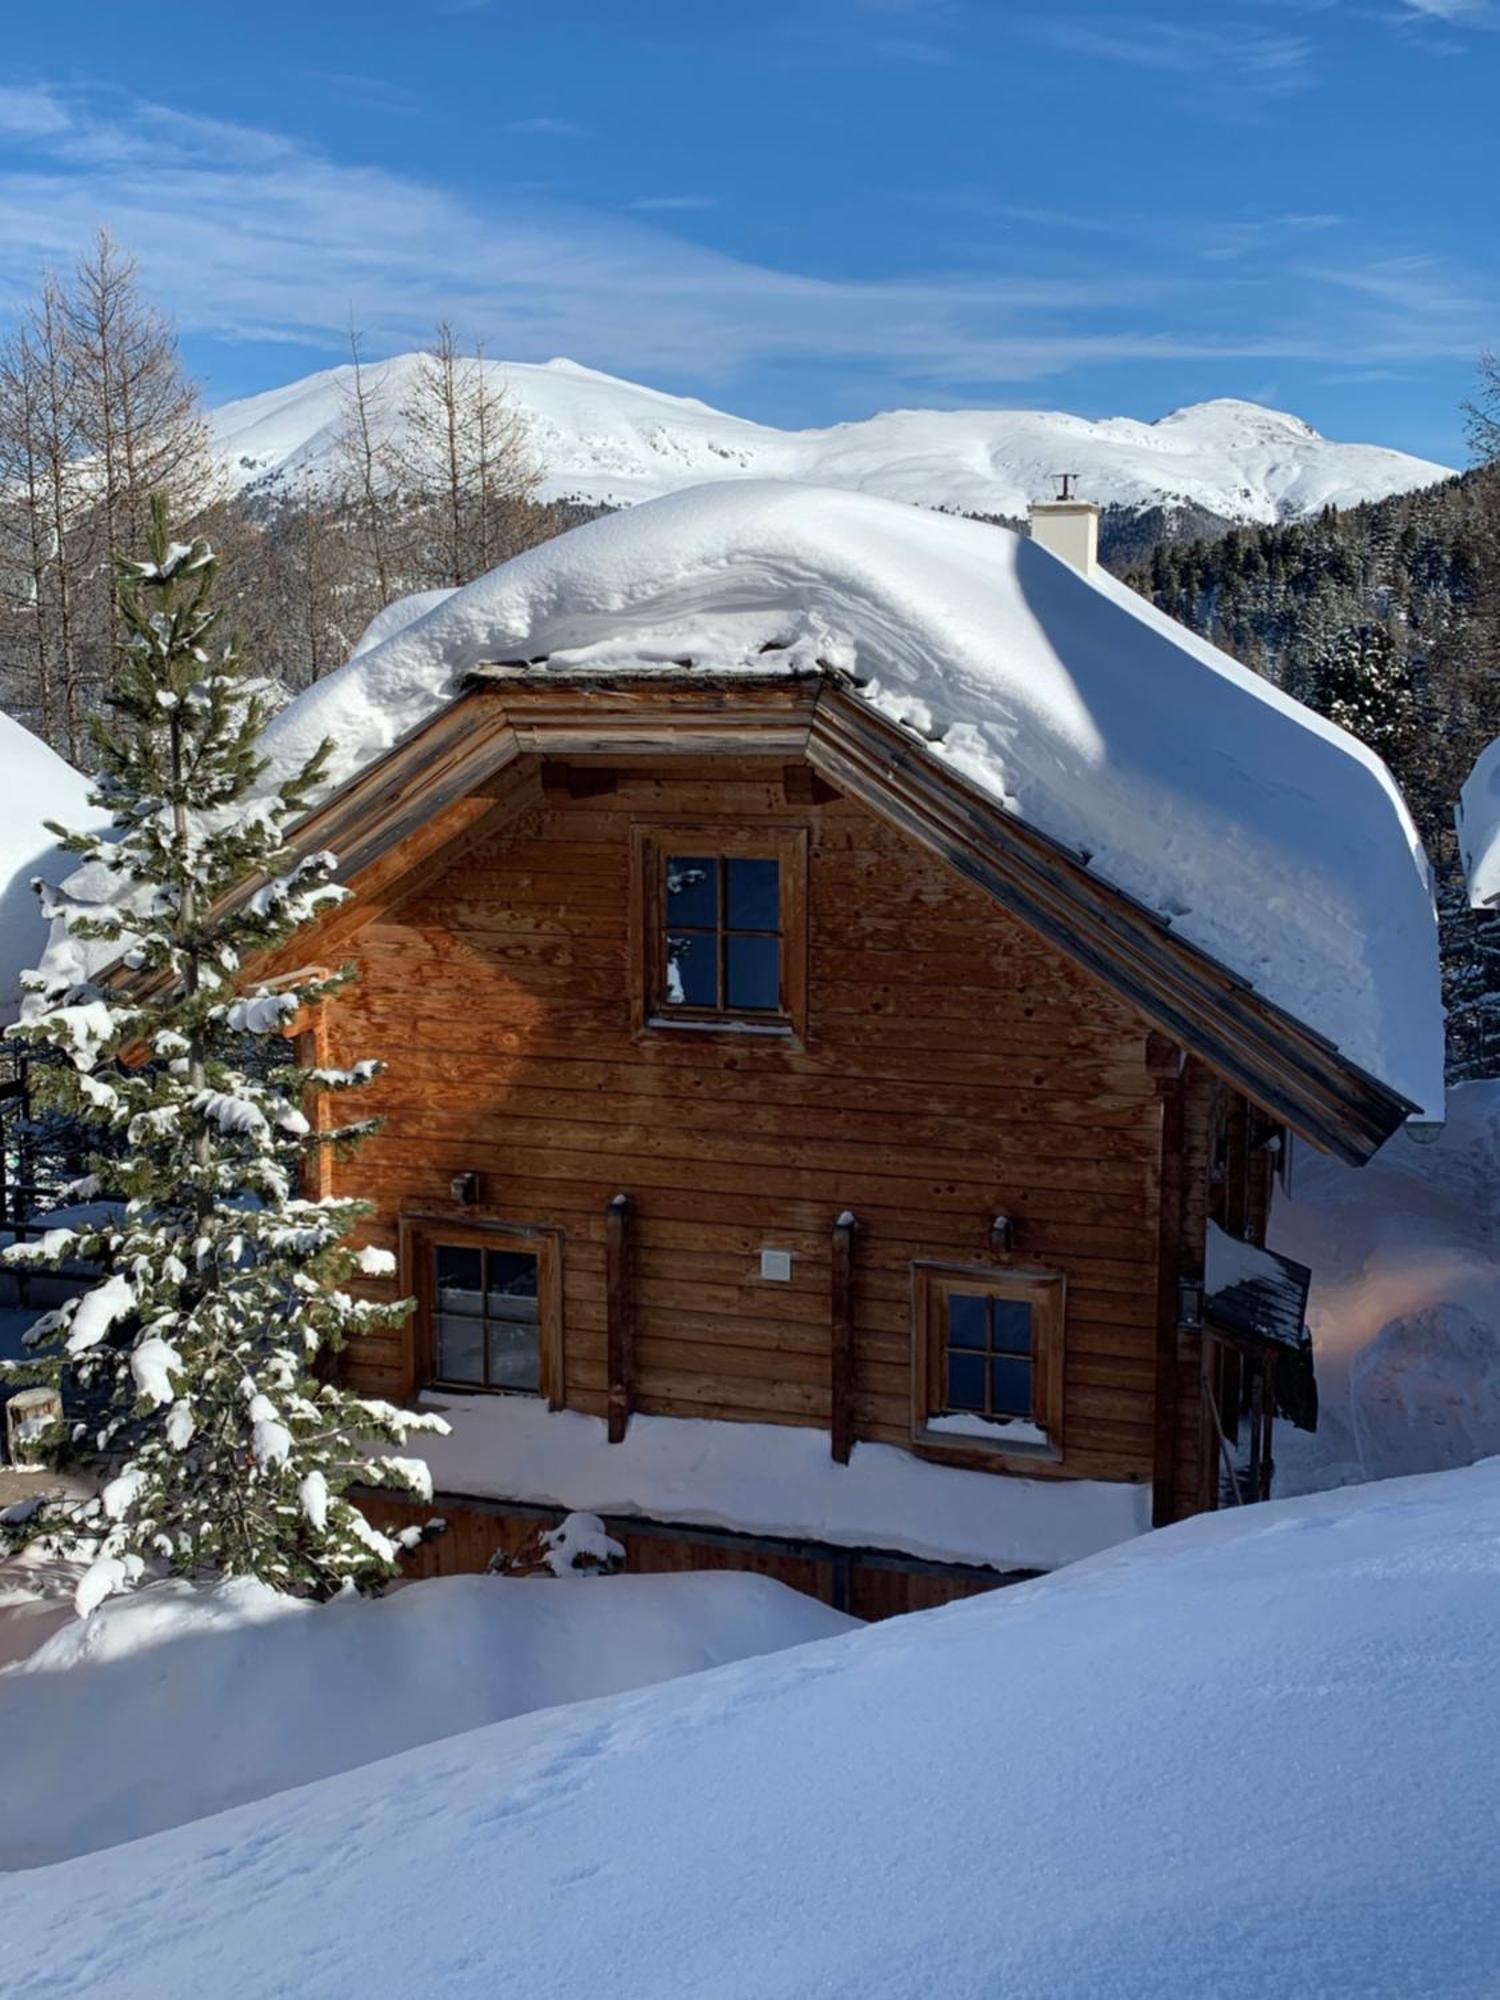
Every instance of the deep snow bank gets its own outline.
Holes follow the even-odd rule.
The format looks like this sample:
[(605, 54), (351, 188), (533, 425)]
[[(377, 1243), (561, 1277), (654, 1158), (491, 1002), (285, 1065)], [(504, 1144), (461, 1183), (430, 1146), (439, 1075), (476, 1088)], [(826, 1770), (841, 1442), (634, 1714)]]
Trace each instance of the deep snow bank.
[(1084, 856), (1099, 875), (1135, 896), (1363, 1066), (1426, 1108), (1440, 1107), (1442, 1045), (1435, 924), (1425, 858), (1393, 780), (1373, 754), (1102, 574), (1087, 580), (1020, 536), (860, 494), (757, 481), (698, 487), (580, 527), (505, 564), (355, 657), (272, 719), (264, 743), (279, 769), (301, 762), (326, 735), (337, 743), (331, 781), (344, 781), (427, 718), (480, 664), (519, 657), (601, 672), (690, 660), (699, 671), (808, 672), (824, 660), (856, 677), (873, 708), (918, 730), (940, 756), (1009, 811)]
[(7, 1979), (14, 1994), (297, 1996), (320, 2000), (403, 1994), (613, 2000), (944, 2000), (1379, 1995), (1448, 2000), (1494, 1992), (1500, 1681), (1500, 1464), (1200, 1519), (1038, 1582), (646, 1692), (505, 1723), (159, 1837), (14, 1879), (0, 1890)]
[(857, 1628), (855, 1621), (766, 1578), (728, 1573), (547, 1579), (460, 1576), (408, 1585), (377, 1601), (353, 1599), (315, 1607), (244, 1579), (207, 1591), (169, 1582), (109, 1602), (88, 1620), (68, 1620), (21, 1664), (0, 1673), (0, 1741), (4, 1746), (6, 1808), (0, 1819), (0, 1868), (26, 1867), (129, 1840), (507, 1717), (629, 1689)]
[(1277, 1194), (1271, 1225), (1271, 1245), (1313, 1268), (1309, 1310), (1320, 1392), (1320, 1429), (1312, 1436), (1277, 1427), (1277, 1492), (1290, 1493), (1465, 1464), (1500, 1450), (1500, 1081), (1458, 1085), (1449, 1094), (1445, 1128), (1425, 1145), (1399, 1131), (1370, 1163), (1358, 1171), (1299, 1146), (1295, 1152), (1292, 1199)]

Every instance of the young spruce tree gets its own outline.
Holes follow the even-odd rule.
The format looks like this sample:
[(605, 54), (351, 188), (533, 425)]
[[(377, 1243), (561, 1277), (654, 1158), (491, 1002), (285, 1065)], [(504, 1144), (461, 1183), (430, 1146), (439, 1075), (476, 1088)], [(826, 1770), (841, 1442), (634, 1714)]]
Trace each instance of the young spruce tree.
[[(272, 989), (237, 990), (239, 970), (341, 897), (328, 853), (290, 859), (286, 829), (305, 808), (326, 764), (327, 744), (296, 777), (266, 790), (256, 744), (265, 713), (259, 684), (245, 672), (233, 641), (212, 657), (214, 556), (205, 542), (170, 543), (162, 507), (155, 508), (149, 561), (120, 563), (121, 657), (109, 725), (96, 728), (97, 804), (112, 814), (114, 837), (67, 833), (64, 846), (120, 883), (112, 905), (76, 905), (58, 893), (48, 908), (78, 947), (71, 969), (31, 975), (19, 1036), (66, 1059), (44, 1067), (53, 1102), (96, 1135), (89, 1177), (72, 1191), (102, 1215), (5, 1252), (8, 1262), (35, 1268), (82, 1260), (102, 1274), (94, 1288), (45, 1316), (31, 1336), (40, 1356), (13, 1372), (66, 1386), (71, 1446), (109, 1476), (84, 1516), (57, 1502), (12, 1527), (12, 1540), (93, 1535), (97, 1552), (77, 1592), (81, 1612), (161, 1566), (183, 1574), (254, 1576), (282, 1590), (323, 1595), (391, 1575), (399, 1546), (370, 1526), (344, 1493), (353, 1480), (429, 1494), (426, 1466), (376, 1449), (444, 1424), (341, 1391), (319, 1363), (353, 1334), (400, 1323), (408, 1307), (355, 1300), (342, 1288), (352, 1273), (390, 1274), (390, 1253), (345, 1246), (364, 1203), (301, 1194), (300, 1164), (316, 1144), (352, 1145), (369, 1124), (314, 1135), (299, 1105), (306, 1090), (341, 1091), (368, 1081), (377, 1068), (307, 1069), (284, 1034), (293, 1017), (336, 991), (344, 976), (304, 976)], [(118, 944), (129, 981), (82, 977)]]

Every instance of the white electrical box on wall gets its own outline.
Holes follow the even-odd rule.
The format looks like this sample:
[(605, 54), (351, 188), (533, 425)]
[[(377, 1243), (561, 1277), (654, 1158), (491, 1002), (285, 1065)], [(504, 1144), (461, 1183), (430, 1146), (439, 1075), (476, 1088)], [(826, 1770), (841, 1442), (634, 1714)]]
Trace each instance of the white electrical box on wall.
[(766, 1248), (760, 1252), (760, 1275), (763, 1280), (789, 1282), (792, 1272), (792, 1254), (784, 1250)]

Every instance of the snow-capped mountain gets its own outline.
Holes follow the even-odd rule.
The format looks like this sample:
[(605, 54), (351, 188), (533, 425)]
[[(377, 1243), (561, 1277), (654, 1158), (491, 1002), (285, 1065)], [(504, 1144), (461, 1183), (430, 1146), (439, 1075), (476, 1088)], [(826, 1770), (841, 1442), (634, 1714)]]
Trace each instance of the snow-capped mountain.
[[(1054, 473), (1076, 472), (1082, 494), (1104, 505), (1193, 507), (1230, 521), (1270, 523), (1416, 488), (1450, 477), (1450, 468), (1380, 446), (1331, 442), (1296, 417), (1230, 398), (1191, 405), (1150, 423), (1128, 418), (1087, 420), (1056, 411), (902, 410), (820, 429), (785, 432), (562, 360), (541, 364), (484, 363), (528, 421), (533, 452), (545, 471), (545, 496), (620, 506), (709, 480), (767, 476), (863, 490), (929, 506), (1018, 518), (1032, 499), (1052, 495)], [(217, 445), (235, 489), (274, 493), (332, 476), (342, 393), (353, 371), (341, 366), (221, 407), (211, 419)], [(418, 358), (407, 354), (365, 370), (383, 406), (382, 427), (393, 431)]]

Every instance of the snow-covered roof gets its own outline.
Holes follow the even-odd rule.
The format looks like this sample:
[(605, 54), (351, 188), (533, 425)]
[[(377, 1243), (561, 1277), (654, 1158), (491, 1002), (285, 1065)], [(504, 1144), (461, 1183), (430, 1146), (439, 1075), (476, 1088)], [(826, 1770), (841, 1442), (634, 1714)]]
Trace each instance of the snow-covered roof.
[(43, 823), (50, 819), (75, 829), (97, 822), (98, 814), (88, 806), (89, 781), (19, 723), (0, 712), (0, 910), (0, 1028), (12, 1021), (17, 1013), (20, 974), (38, 964), (47, 941), (47, 930), (32, 883), (38, 876), (54, 886), (78, 866), (75, 858), (62, 851)]
[(423, 722), (484, 663), (522, 658), (578, 673), (652, 670), (724, 674), (842, 670), (874, 710), (919, 732), (934, 755), (1020, 820), (1081, 856), (1096, 875), (1170, 920), (1173, 932), (1210, 955), (1382, 1082), (1437, 1117), (1442, 1109), (1442, 1025), (1431, 879), (1417, 834), (1390, 773), (1374, 754), (1103, 574), (1087, 578), (1009, 531), (846, 491), (753, 481), (699, 487), (584, 525), (501, 566), (363, 652), (274, 717), (264, 742), (280, 768), (334, 738), (333, 783), (343, 783)]
[(1490, 743), (1480, 754), (1461, 791), (1456, 813), (1456, 823), (1470, 904), (1477, 909), (1500, 903), (1500, 738)]

